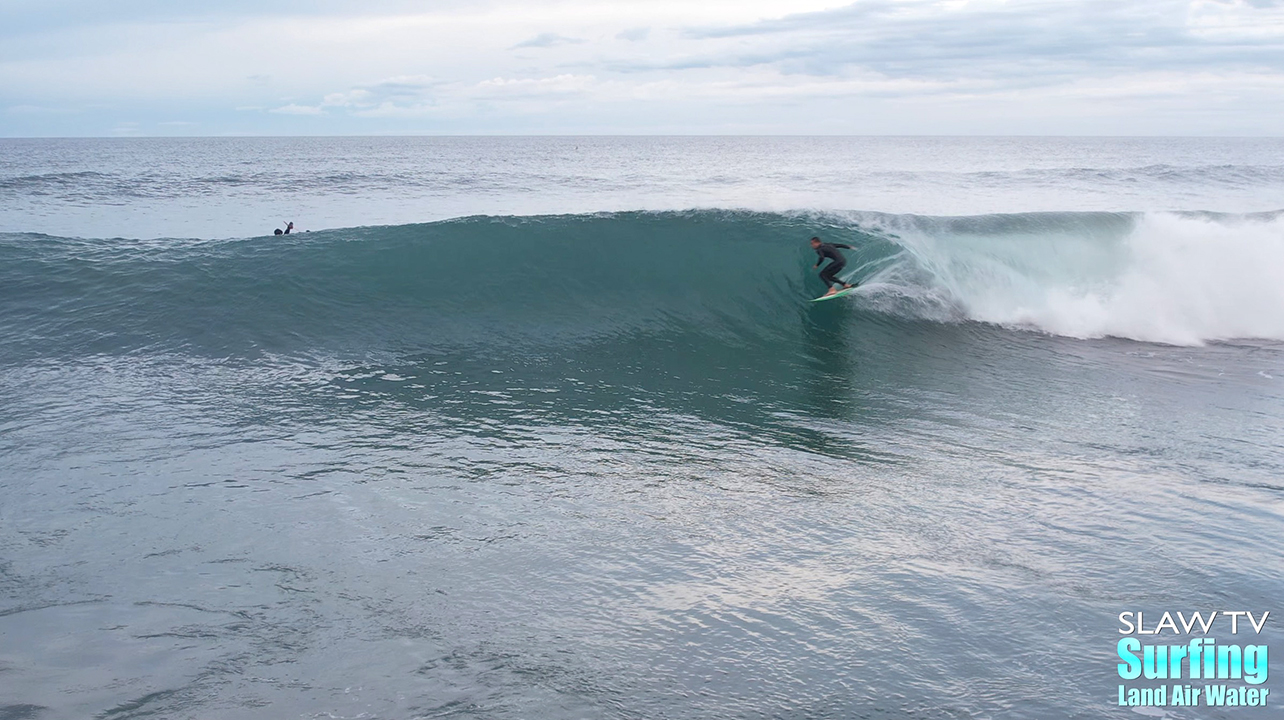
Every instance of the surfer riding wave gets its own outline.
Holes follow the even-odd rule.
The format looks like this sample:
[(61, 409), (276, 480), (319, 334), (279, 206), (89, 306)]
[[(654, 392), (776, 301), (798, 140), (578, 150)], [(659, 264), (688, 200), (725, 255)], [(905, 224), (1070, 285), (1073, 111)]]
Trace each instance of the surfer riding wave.
[(836, 243), (823, 243), (817, 236), (810, 239), (811, 248), (818, 254), (818, 262), (812, 267), (819, 268), (821, 263), (828, 259), (832, 261), (820, 271), (819, 276), (828, 289), (824, 296), (834, 295), (838, 290), (834, 285), (841, 284), (844, 290), (853, 288), (854, 286), (838, 279), (837, 274), (845, 268), (846, 260), (838, 249), (855, 249), (848, 245)]

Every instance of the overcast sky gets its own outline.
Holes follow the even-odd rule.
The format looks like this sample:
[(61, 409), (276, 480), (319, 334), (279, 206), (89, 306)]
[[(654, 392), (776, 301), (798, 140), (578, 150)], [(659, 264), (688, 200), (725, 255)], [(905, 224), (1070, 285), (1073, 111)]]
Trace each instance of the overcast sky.
[(864, 0), (854, 3), (823, 0), (600, 0), (431, 0), (208, 0), (200, 4), (156, 0), (0, 0), (0, 136), (416, 134), (706, 134), (1005, 134), (1280, 135), (1284, 129), (1284, 0)]

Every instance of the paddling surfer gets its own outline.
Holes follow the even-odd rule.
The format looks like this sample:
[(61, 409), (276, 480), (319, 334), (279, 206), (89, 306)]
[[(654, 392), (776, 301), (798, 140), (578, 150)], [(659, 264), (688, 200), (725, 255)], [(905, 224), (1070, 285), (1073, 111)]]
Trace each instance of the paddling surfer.
[(817, 236), (810, 239), (811, 248), (818, 254), (818, 260), (814, 268), (818, 268), (825, 259), (832, 261), (819, 272), (820, 279), (826, 284), (827, 288), (826, 296), (835, 294), (839, 290), (833, 285), (842, 283), (844, 289), (852, 289), (853, 285), (840, 280), (836, 277), (837, 273), (844, 269), (846, 261), (838, 249), (855, 249), (848, 245), (837, 243), (823, 243)]

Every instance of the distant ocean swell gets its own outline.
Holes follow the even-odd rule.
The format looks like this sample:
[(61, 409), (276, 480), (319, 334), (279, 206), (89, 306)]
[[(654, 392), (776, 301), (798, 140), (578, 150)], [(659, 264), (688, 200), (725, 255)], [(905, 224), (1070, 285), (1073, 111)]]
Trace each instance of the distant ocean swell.
[[(1075, 337), (1111, 336), (1186, 345), (1236, 338), (1284, 339), (1284, 213), (1237, 215), (1162, 213), (1055, 213), (938, 217), (861, 213), (804, 215), (717, 211), (526, 217), (474, 217), (427, 224), (336, 230), (280, 237), (227, 240), (84, 240), (25, 234), (0, 234), (0, 356), (6, 363), (134, 353), (186, 353), (215, 358), (251, 358), (265, 353), (299, 356), (513, 345), (536, 348), (620, 335), (673, 339), (689, 331), (735, 343), (789, 337), (820, 313), (848, 313), (850, 322), (981, 322)], [(850, 245), (848, 273), (863, 285), (856, 299), (824, 307), (805, 303), (821, 290), (805, 240), (813, 235)]]
[[(42, 197), (75, 203), (114, 204), (137, 198), (184, 198), (212, 192), (230, 192), (251, 195), (269, 192), (289, 195), (312, 191), (335, 194), (398, 192), (414, 189), (444, 192), (466, 187), (481, 191), (520, 190), (551, 183), (603, 190), (632, 188), (633, 178), (606, 179), (592, 169), (560, 175), (533, 166), (527, 169), (507, 167), (504, 177), (482, 174), (465, 167), (450, 169), (357, 170), (282, 168), (192, 174), (178, 170), (41, 172), (0, 176), (0, 200)], [(953, 183), (982, 184), (1065, 187), (1085, 183), (1112, 185), (1139, 183), (1156, 184), (1177, 193), (1208, 187), (1243, 189), (1284, 184), (1284, 165), (1224, 164), (1185, 165), (1151, 164), (1142, 166), (1041, 168), (1015, 171), (991, 171), (871, 170), (868, 178), (877, 182), (913, 184), (947, 178)]]

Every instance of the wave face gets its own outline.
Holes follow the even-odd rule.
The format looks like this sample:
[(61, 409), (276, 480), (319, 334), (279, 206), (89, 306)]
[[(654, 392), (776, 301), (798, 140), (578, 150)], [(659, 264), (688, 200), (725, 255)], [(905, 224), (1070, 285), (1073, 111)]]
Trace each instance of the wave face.
[[(211, 357), (296, 356), (510, 346), (540, 347), (620, 336), (675, 339), (685, 331), (736, 342), (792, 338), (819, 314), (844, 312), (850, 322), (980, 322), (1082, 338), (1109, 336), (1184, 345), (1234, 338), (1284, 339), (1284, 215), (1060, 213), (938, 217), (860, 213), (814, 215), (693, 211), (530, 217), (478, 217), (426, 224), (337, 230), (282, 237), (216, 241), (83, 240), (24, 234), (0, 235), (0, 328), (8, 361), (128, 353), (191, 353)], [(804, 302), (821, 291), (805, 240), (813, 234), (850, 245), (848, 274), (863, 284), (855, 300), (837, 309)]]

